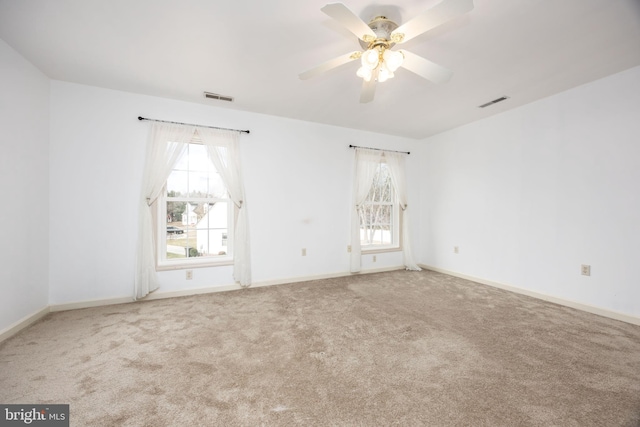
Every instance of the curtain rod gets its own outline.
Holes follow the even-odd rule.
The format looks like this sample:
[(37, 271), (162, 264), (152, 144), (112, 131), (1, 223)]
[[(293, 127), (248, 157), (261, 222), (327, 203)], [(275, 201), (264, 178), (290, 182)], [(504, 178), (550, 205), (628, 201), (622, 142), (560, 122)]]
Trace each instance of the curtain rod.
[(145, 118), (140, 116), (139, 115), (138, 120), (142, 121), (142, 120), (158, 122), (176, 124), (192, 126), (198, 127), (215, 129), (233, 131), (250, 134), (250, 130), (242, 130), (226, 128), (210, 126), (199, 125), (179, 122), (169, 121), (155, 119)]
[(409, 152), (400, 151), (392, 150), (388, 150), (376, 148), (366, 147), (351, 145), (349, 145), (349, 148), (362, 148), (372, 150), (388, 152), (393, 152), (405, 154), (409, 155), (411, 153)]

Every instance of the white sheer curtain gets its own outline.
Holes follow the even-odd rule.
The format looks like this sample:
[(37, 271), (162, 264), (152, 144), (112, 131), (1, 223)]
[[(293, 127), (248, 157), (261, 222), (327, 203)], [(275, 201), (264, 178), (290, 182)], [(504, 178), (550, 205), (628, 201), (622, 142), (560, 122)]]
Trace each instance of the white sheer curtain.
[(410, 226), (409, 213), (407, 199), (407, 191), (404, 155), (400, 153), (389, 152), (385, 152), (385, 159), (390, 172), (392, 182), (394, 186), (400, 207), (403, 211), (402, 222), (402, 231), (403, 262), (407, 270), (422, 270), (415, 262), (412, 254), (410, 238)]
[(361, 271), (360, 221), (359, 210), (361, 205), (365, 200), (371, 188), (377, 167), (381, 161), (382, 152), (378, 151), (356, 148), (355, 151), (355, 170), (353, 192), (353, 199), (351, 217), (351, 253), (350, 272), (355, 273)]
[(166, 123), (153, 122), (150, 126), (150, 130), (147, 145), (147, 153), (143, 178), (142, 191), (139, 204), (139, 228), (136, 273), (134, 284), (134, 299), (140, 299), (158, 288), (158, 281), (156, 271), (152, 205), (158, 198), (173, 167), (185, 150), (195, 131), (195, 127)]
[(247, 207), (240, 165), (238, 141), (238, 132), (205, 128), (201, 128), (197, 131), (206, 148), (210, 159), (221, 176), (231, 199), (239, 211), (234, 228), (234, 279), (244, 287), (248, 287), (251, 283), (250, 240)]

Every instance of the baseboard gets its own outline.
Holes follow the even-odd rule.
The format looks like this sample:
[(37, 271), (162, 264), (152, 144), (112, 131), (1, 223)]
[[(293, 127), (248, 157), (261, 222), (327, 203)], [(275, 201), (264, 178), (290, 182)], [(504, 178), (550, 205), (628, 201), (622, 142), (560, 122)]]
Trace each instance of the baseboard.
[(104, 299), (87, 300), (69, 303), (59, 304), (53, 304), (49, 306), (51, 312), (65, 311), (70, 310), (81, 309), (95, 307), (109, 305), (113, 305), (133, 302), (133, 297), (124, 297)]
[(19, 332), (21, 330), (29, 326), (37, 321), (43, 317), (51, 311), (48, 306), (38, 311), (33, 314), (27, 316), (4, 329), (0, 331), (0, 343), (7, 339)]
[(327, 279), (357, 275), (364, 274), (370, 274), (384, 272), (401, 270), (405, 268), (404, 266), (396, 266), (394, 267), (388, 267), (384, 268), (361, 270), (363, 271), (357, 273), (345, 272), (340, 272), (317, 275), (309, 276), (298, 276), (290, 278), (273, 280), (260, 282), (254, 284), (250, 287), (256, 287), (271, 286), (285, 284)]
[[(368, 274), (405, 269), (404, 266), (390, 267), (364, 270), (358, 273), (342, 272), (308, 276), (298, 276), (290, 278), (264, 281), (252, 283), (251, 288), (263, 287), (325, 279), (350, 276), (356, 274)], [(172, 291), (163, 291), (160, 289), (151, 293), (147, 296), (139, 301), (147, 301), (195, 295), (229, 291), (243, 289), (237, 284), (229, 284), (227, 285), (215, 286)], [(117, 298), (81, 301), (70, 303), (51, 305), (49, 308), (51, 312), (71, 310), (135, 302), (132, 297), (121, 297)]]
[(490, 286), (529, 296), (561, 305), (598, 315), (636, 325), (640, 325), (640, 317), (635, 316), (603, 308), (566, 299), (554, 296), (533, 291), (515, 286), (492, 281), (485, 279), (456, 272), (427, 265), (419, 264), (419, 266), (425, 269), (453, 276)]

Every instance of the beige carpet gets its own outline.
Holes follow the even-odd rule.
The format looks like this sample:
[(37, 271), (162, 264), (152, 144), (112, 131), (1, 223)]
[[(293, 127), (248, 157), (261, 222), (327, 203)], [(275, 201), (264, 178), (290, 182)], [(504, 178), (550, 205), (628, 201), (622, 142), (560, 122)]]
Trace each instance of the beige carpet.
[(72, 426), (247, 426), (270, 425), (374, 426), (640, 426), (640, 328), (434, 272), (397, 271), (385, 273), (54, 313), (0, 345), (0, 403), (69, 403)]

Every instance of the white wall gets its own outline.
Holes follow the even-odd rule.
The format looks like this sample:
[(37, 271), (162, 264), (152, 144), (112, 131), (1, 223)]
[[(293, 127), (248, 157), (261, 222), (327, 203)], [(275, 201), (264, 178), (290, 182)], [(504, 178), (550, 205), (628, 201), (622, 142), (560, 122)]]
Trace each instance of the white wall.
[[(640, 66), (522, 107), (427, 139), (420, 153), (423, 165), (421, 180), (421, 261), (427, 265), (640, 317), (640, 279), (634, 270), (640, 259), (640, 101)], [(591, 277), (580, 276), (580, 264), (591, 264)], [(459, 246), (459, 254), (453, 254), (453, 246)]]
[(1, 236), (0, 251), (0, 330), (46, 307), (48, 302), (48, 180), (49, 176), (48, 155), (49, 131), (49, 79), (0, 39), (0, 144), (2, 151), (0, 158), (0, 193), (3, 199), (0, 215)]
[[(254, 282), (276, 281), (290, 278), (348, 272), (349, 261), (347, 252), (353, 152), (348, 144), (410, 150), (415, 142), (406, 139), (208, 106), (109, 90), (57, 81), (51, 81), (51, 177), (50, 304), (60, 304), (97, 299), (127, 297), (132, 295), (137, 231), (137, 200), (139, 195), (148, 123), (137, 121), (138, 116), (251, 130), (251, 134), (241, 136), (241, 149), (250, 222)], [(231, 267), (195, 269), (193, 280), (187, 281), (183, 270), (160, 272), (162, 292), (232, 284)], [(377, 254), (377, 262), (373, 263), (370, 255), (363, 258), (363, 269), (402, 266), (401, 253)], [(307, 257), (301, 257), (301, 248), (307, 248)]]

